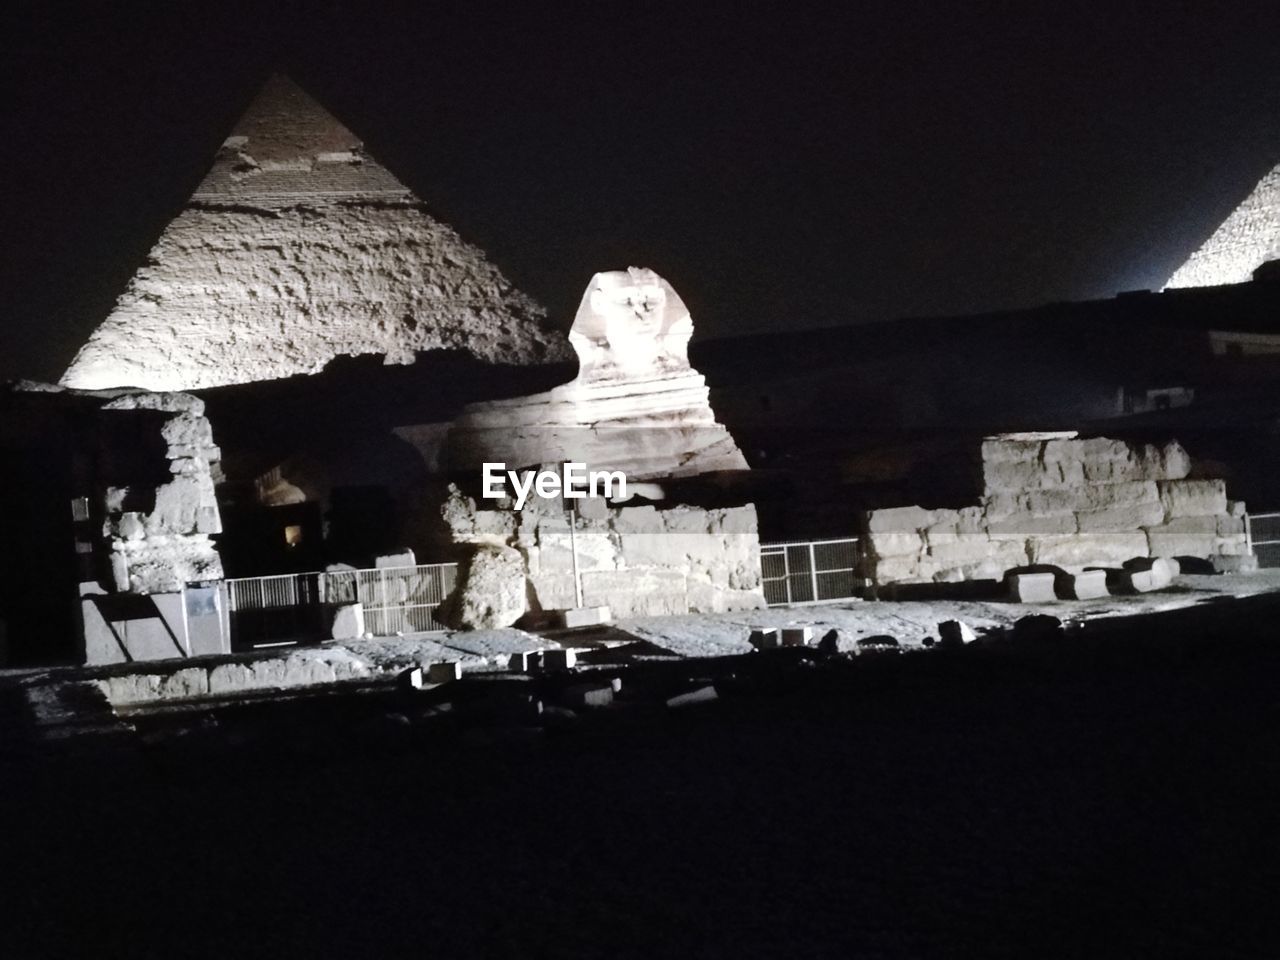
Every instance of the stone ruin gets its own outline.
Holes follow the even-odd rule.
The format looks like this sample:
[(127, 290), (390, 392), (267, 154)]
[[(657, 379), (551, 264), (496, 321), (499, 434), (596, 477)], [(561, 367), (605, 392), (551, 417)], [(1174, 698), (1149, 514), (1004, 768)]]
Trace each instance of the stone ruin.
[(427, 213), (422, 202), (363, 149), (357, 138), (287, 78), (271, 77), (229, 136), (185, 209), (168, 225), (113, 310), (75, 357), (61, 380), (65, 386), (87, 390), (130, 386), (156, 390), (190, 390), (316, 373), (335, 357), (376, 354), (390, 363), (411, 363), (419, 350), (462, 350), (484, 361), (522, 364), (568, 359), (560, 335), (547, 326), (545, 310), (511, 284), (483, 253)]
[(110, 546), (114, 586), (118, 592), (149, 594), (181, 591), (187, 583), (222, 579), (223, 573), (220, 559), (211, 537), (223, 531), (214, 486), (221, 477), (219, 448), (213, 443), (212, 430), (201, 399), (185, 394), (128, 393), (103, 404), (104, 411), (151, 410), (172, 414), (160, 426), (172, 479), (154, 489), (154, 506), (147, 512), (128, 509), (133, 490), (119, 487), (107, 488), (104, 498), (104, 534)]
[(1008, 570), (1031, 565), (1056, 566), (1074, 574), (1089, 566), (1118, 566), (1136, 558), (1239, 557), (1247, 552), (1243, 503), (1228, 500), (1222, 479), (1190, 479), (1191, 459), (1179, 443), (1140, 446), (1105, 438), (1081, 439), (1071, 434), (1016, 434), (986, 439), (981, 448), (983, 495), (979, 504), (953, 509), (926, 509), (914, 506), (875, 510), (865, 513), (867, 576), (878, 585), (936, 583), (1002, 578)]
[(1264, 262), (1280, 259), (1280, 165), (1264, 176), (1247, 198), (1230, 214), (1204, 244), (1198, 249), (1174, 272), (1165, 285), (1165, 289), (1207, 286), (1247, 282)]
[[(711, 507), (668, 501), (668, 491), (656, 482), (746, 469), (746, 461), (728, 431), (715, 420), (704, 378), (689, 366), (687, 348), (693, 327), (688, 310), (668, 283), (650, 270), (633, 268), (592, 277), (569, 336), (580, 362), (578, 378), (545, 394), (469, 406), (451, 429), (445, 447), (452, 473), (478, 477), (482, 462), (503, 462), (511, 468), (579, 462), (591, 470), (619, 470), (655, 504), (633, 505), (599, 499), (581, 499), (575, 537), (583, 606), (608, 606), (617, 617), (751, 609), (763, 606), (756, 510), (750, 503)], [(518, 512), (511, 501), (478, 501), (454, 485), (442, 511), (455, 542), (472, 546), (451, 611), (456, 623), (472, 627), (508, 625), (527, 614), (576, 606), (569, 514), (563, 502), (533, 499)]]
[(531, 500), (520, 512), (500, 501), (495, 509), (477, 508), (476, 501), (455, 489), (442, 510), (456, 542), (473, 545), (452, 616), (461, 627), (509, 626), (526, 614), (576, 607), (573, 552), (575, 545), (584, 607), (607, 606), (614, 616), (633, 617), (763, 608), (756, 513), (753, 505), (711, 509), (682, 505), (660, 510), (653, 505), (614, 506), (601, 499), (583, 499), (571, 543), (569, 516), (558, 501)]
[(478, 470), (483, 462), (504, 462), (512, 466), (572, 461), (586, 463), (589, 469), (624, 470), (630, 479), (659, 479), (747, 469), (746, 460), (726, 428), (715, 421), (705, 378), (690, 366), (687, 347), (694, 328), (688, 309), (669, 283), (649, 269), (633, 268), (593, 275), (568, 336), (580, 363), (577, 378), (546, 393), (469, 405), (454, 423), (446, 441), (448, 463), (453, 470)]

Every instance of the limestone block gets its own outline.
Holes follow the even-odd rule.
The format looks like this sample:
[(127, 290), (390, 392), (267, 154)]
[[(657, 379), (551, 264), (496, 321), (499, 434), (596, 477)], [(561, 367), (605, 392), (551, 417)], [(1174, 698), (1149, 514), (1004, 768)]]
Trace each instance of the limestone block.
[(723, 613), (766, 608), (767, 604), (757, 582), (754, 587), (746, 588), (731, 584), (727, 586), (716, 584), (692, 574), (686, 582), (686, 596), (689, 612), (694, 613)]
[(1088, 488), (1074, 487), (1032, 491), (1026, 495), (1026, 511), (1038, 516), (1042, 515), (1049, 516), (1066, 513), (1073, 513), (1080, 508), (1081, 491)]
[(984, 509), (980, 506), (972, 506), (959, 509), (958, 513), (957, 532), (962, 535), (970, 535), (980, 533), (985, 533), (985, 522)]
[(489, 629), (510, 626), (524, 614), (526, 609), (526, 584), (524, 562), (520, 553), (511, 547), (481, 546), (464, 566), (460, 582), (450, 602), (450, 617), (458, 626), (473, 629)]
[(682, 614), (688, 613), (687, 577), (678, 570), (649, 569), (617, 571), (587, 571), (582, 574), (584, 604), (595, 606), (608, 605), (617, 618)]
[(1228, 514), (1234, 518), (1244, 518), (1247, 512), (1246, 502), (1233, 500), (1228, 502)]
[(916, 506), (908, 506), (870, 511), (866, 514), (867, 529), (872, 533), (898, 533), (920, 531), (934, 524), (935, 512)]
[(1216, 533), (1221, 537), (1228, 537), (1245, 534), (1245, 524), (1243, 516), (1232, 516), (1228, 514), (1218, 516), (1216, 519)]
[(885, 584), (897, 582), (918, 582), (922, 575), (920, 561), (914, 556), (883, 557), (875, 560), (872, 569), (872, 579), (879, 584)]
[(1207, 558), (1217, 552), (1218, 539), (1214, 533), (1204, 534), (1168, 531), (1160, 527), (1152, 527), (1147, 529), (1150, 556), (1175, 557), (1183, 556)]
[(1215, 540), (1214, 555), (1233, 556), (1248, 554), (1248, 543), (1244, 534), (1226, 537), (1219, 537)]
[[(623, 552), (608, 533), (579, 531), (571, 538), (568, 532), (560, 533), (545, 533), (539, 532), (539, 568), (541, 572), (567, 574), (573, 572), (573, 550), (577, 550), (577, 564), (580, 571), (601, 569), (613, 570), (625, 565), (623, 558)], [(636, 535), (666, 540), (664, 534)], [(647, 565), (638, 555), (634, 565)], [(672, 559), (672, 565), (677, 565), (677, 560)]]
[(1256, 556), (1251, 554), (1228, 556), (1221, 555), (1212, 557), (1213, 568), (1219, 573), (1252, 573), (1258, 571), (1258, 561)]
[(1087, 463), (1130, 463), (1133, 458), (1133, 452), (1129, 445), (1123, 441), (1107, 438), (1099, 437), (1078, 441), (1078, 454), (1075, 458)]
[(1040, 485), (1046, 489), (1054, 489), (1078, 486), (1085, 482), (1083, 465), (1080, 461), (1072, 460), (1064, 460), (1045, 464)]
[(867, 546), (873, 556), (882, 558), (893, 557), (918, 556), (924, 549), (924, 539), (919, 533), (911, 532), (895, 532), (891, 533), (870, 533), (867, 538)]
[(331, 638), (335, 640), (353, 640), (362, 638), (366, 632), (363, 605), (359, 603), (340, 605), (334, 611), (331, 628)]
[(995, 438), (989, 438), (982, 441), (981, 454), (984, 465), (1035, 462), (1040, 459), (1044, 443), (1040, 441), (1029, 441)]
[(646, 506), (626, 507), (617, 510), (612, 522), (613, 529), (620, 533), (662, 533), (665, 529), (665, 523), (654, 506)]
[(212, 428), (208, 419), (203, 416), (188, 412), (183, 412), (165, 421), (161, 428), (161, 436), (170, 446), (180, 446), (201, 449), (213, 446)]
[(1050, 564), (1069, 568), (1090, 565), (1118, 564), (1135, 557), (1147, 556), (1149, 548), (1146, 535), (1141, 530), (1129, 533), (1096, 533), (1059, 536), (1030, 537), (1027, 542), (1028, 557), (1032, 564)]
[(1005, 493), (990, 493), (983, 498), (984, 515), (987, 522), (1025, 513), (1030, 511), (1030, 497), (1028, 493)]
[(1097, 510), (1159, 502), (1159, 489), (1156, 482), (1147, 480), (1090, 484), (1075, 490), (1076, 510)]
[(578, 515), (581, 519), (588, 522), (599, 521), (606, 521), (611, 517), (608, 502), (604, 497), (587, 497), (576, 501), (576, 507)]
[[(157, 488), (154, 511), (145, 518), (144, 525), (148, 537), (198, 533), (220, 533), (217, 510), (216, 496), (212, 479), (205, 474), (175, 476), (171, 481)], [(218, 529), (197, 530), (200, 525), (207, 527), (214, 526)]]
[(758, 518), (756, 509), (754, 505), (749, 504), (742, 506), (711, 511), (710, 516), (718, 520), (718, 531), (726, 535), (751, 536), (758, 536)]
[(1053, 573), (1014, 573), (1007, 578), (1008, 595), (1010, 600), (1021, 603), (1039, 603), (1052, 602), (1057, 599), (1055, 589), (1055, 577)]
[(939, 564), (961, 566), (967, 564), (979, 563), (991, 557), (997, 548), (987, 535), (978, 534), (976, 535), (958, 535), (954, 541), (932, 544), (928, 547), (927, 555)]
[(1155, 502), (1137, 503), (1081, 512), (1076, 515), (1080, 533), (1132, 531), (1155, 524), (1159, 524), (1164, 518), (1164, 507), (1156, 500)]
[(575, 629), (590, 626), (596, 626), (609, 623), (613, 619), (609, 607), (599, 606), (593, 607), (567, 608), (559, 612), (559, 624), (566, 629)]
[(1080, 461), (1087, 456), (1085, 441), (1072, 438), (1061, 438), (1046, 441), (1041, 454), (1041, 459), (1047, 463), (1065, 461)]
[(1142, 465), (1135, 459), (1120, 461), (1103, 460), (1099, 461), (1086, 461), (1082, 463), (1085, 482), (1105, 484), (1139, 481), (1146, 479)]
[(1109, 595), (1106, 580), (1106, 570), (1088, 570), (1066, 577), (1065, 584), (1067, 596), (1072, 599), (1083, 600), (1105, 597)]
[(529, 582), (539, 609), (544, 610), (564, 609), (573, 607), (576, 602), (576, 594), (572, 575), (536, 573), (529, 574)]
[(178, 592), (188, 583), (223, 579), (223, 573), (220, 558), (212, 542), (203, 534), (181, 537), (151, 537), (141, 540), (113, 542), (111, 562), (117, 590), (145, 594)]
[[(984, 463), (983, 475), (984, 483), (984, 494), (989, 495), (1004, 492), (1018, 492), (1043, 488), (1046, 484), (1046, 472), (1043, 464), (1035, 460), (1029, 461)], [(1054, 474), (1059, 480), (1061, 474)]]
[(988, 532), (991, 537), (1026, 537), (1038, 535), (1071, 534), (1077, 532), (1077, 521), (1074, 514), (1039, 515), (1025, 513), (1013, 515), (997, 520), (988, 521)]
[(1159, 482), (1161, 499), (1169, 519), (1199, 516), (1214, 516), (1228, 513), (1225, 484), (1222, 480), (1173, 480)]
[(1176, 441), (1172, 441), (1161, 447), (1144, 445), (1140, 457), (1144, 477), (1153, 480), (1179, 480), (1187, 477), (1191, 469), (1191, 460), (1186, 450)]

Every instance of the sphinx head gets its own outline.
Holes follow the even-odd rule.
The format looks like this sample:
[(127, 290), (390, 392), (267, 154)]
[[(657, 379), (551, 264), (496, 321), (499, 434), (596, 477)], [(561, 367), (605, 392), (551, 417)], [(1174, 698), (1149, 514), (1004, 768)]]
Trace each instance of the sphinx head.
[(570, 339), (581, 360), (583, 375), (612, 366), (631, 376), (687, 365), (687, 344), (692, 332), (692, 322), (686, 307), (668, 283), (651, 270), (633, 267), (625, 271), (613, 271), (596, 274), (588, 285), (570, 333)]

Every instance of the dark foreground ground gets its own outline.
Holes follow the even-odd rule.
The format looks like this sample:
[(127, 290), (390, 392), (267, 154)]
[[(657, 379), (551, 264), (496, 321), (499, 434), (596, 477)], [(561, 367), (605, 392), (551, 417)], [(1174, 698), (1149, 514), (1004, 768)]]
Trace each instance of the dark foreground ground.
[(620, 711), (538, 730), (456, 726), (443, 735), (405, 721), (384, 698), (353, 698), (199, 718), (140, 720), (137, 734), (118, 747), (35, 752), (11, 747), (4, 756), (0, 864), (5, 882), (0, 956), (26, 957), (480, 957), (1280, 957), (1280, 640), (1274, 637), (1275, 600), (1209, 606), (1064, 640), (918, 655), (864, 657), (854, 664), (783, 671), (775, 681), (705, 706), (669, 713)]

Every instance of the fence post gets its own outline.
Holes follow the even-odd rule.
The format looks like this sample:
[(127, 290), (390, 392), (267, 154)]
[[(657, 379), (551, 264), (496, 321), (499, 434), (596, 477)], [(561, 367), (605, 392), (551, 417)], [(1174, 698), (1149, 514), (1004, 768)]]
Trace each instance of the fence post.
[(1252, 533), (1251, 516), (1246, 512), (1244, 517), (1245, 521), (1246, 547), (1246, 555), (1254, 555)]
[(790, 546), (783, 546), (782, 551), (782, 555), (784, 562), (784, 581), (786, 592), (786, 603), (789, 605), (792, 601), (790, 579), (789, 556)]
[(815, 545), (811, 541), (808, 545), (810, 564), (810, 569), (812, 600), (815, 602), (819, 600), (816, 561)]

